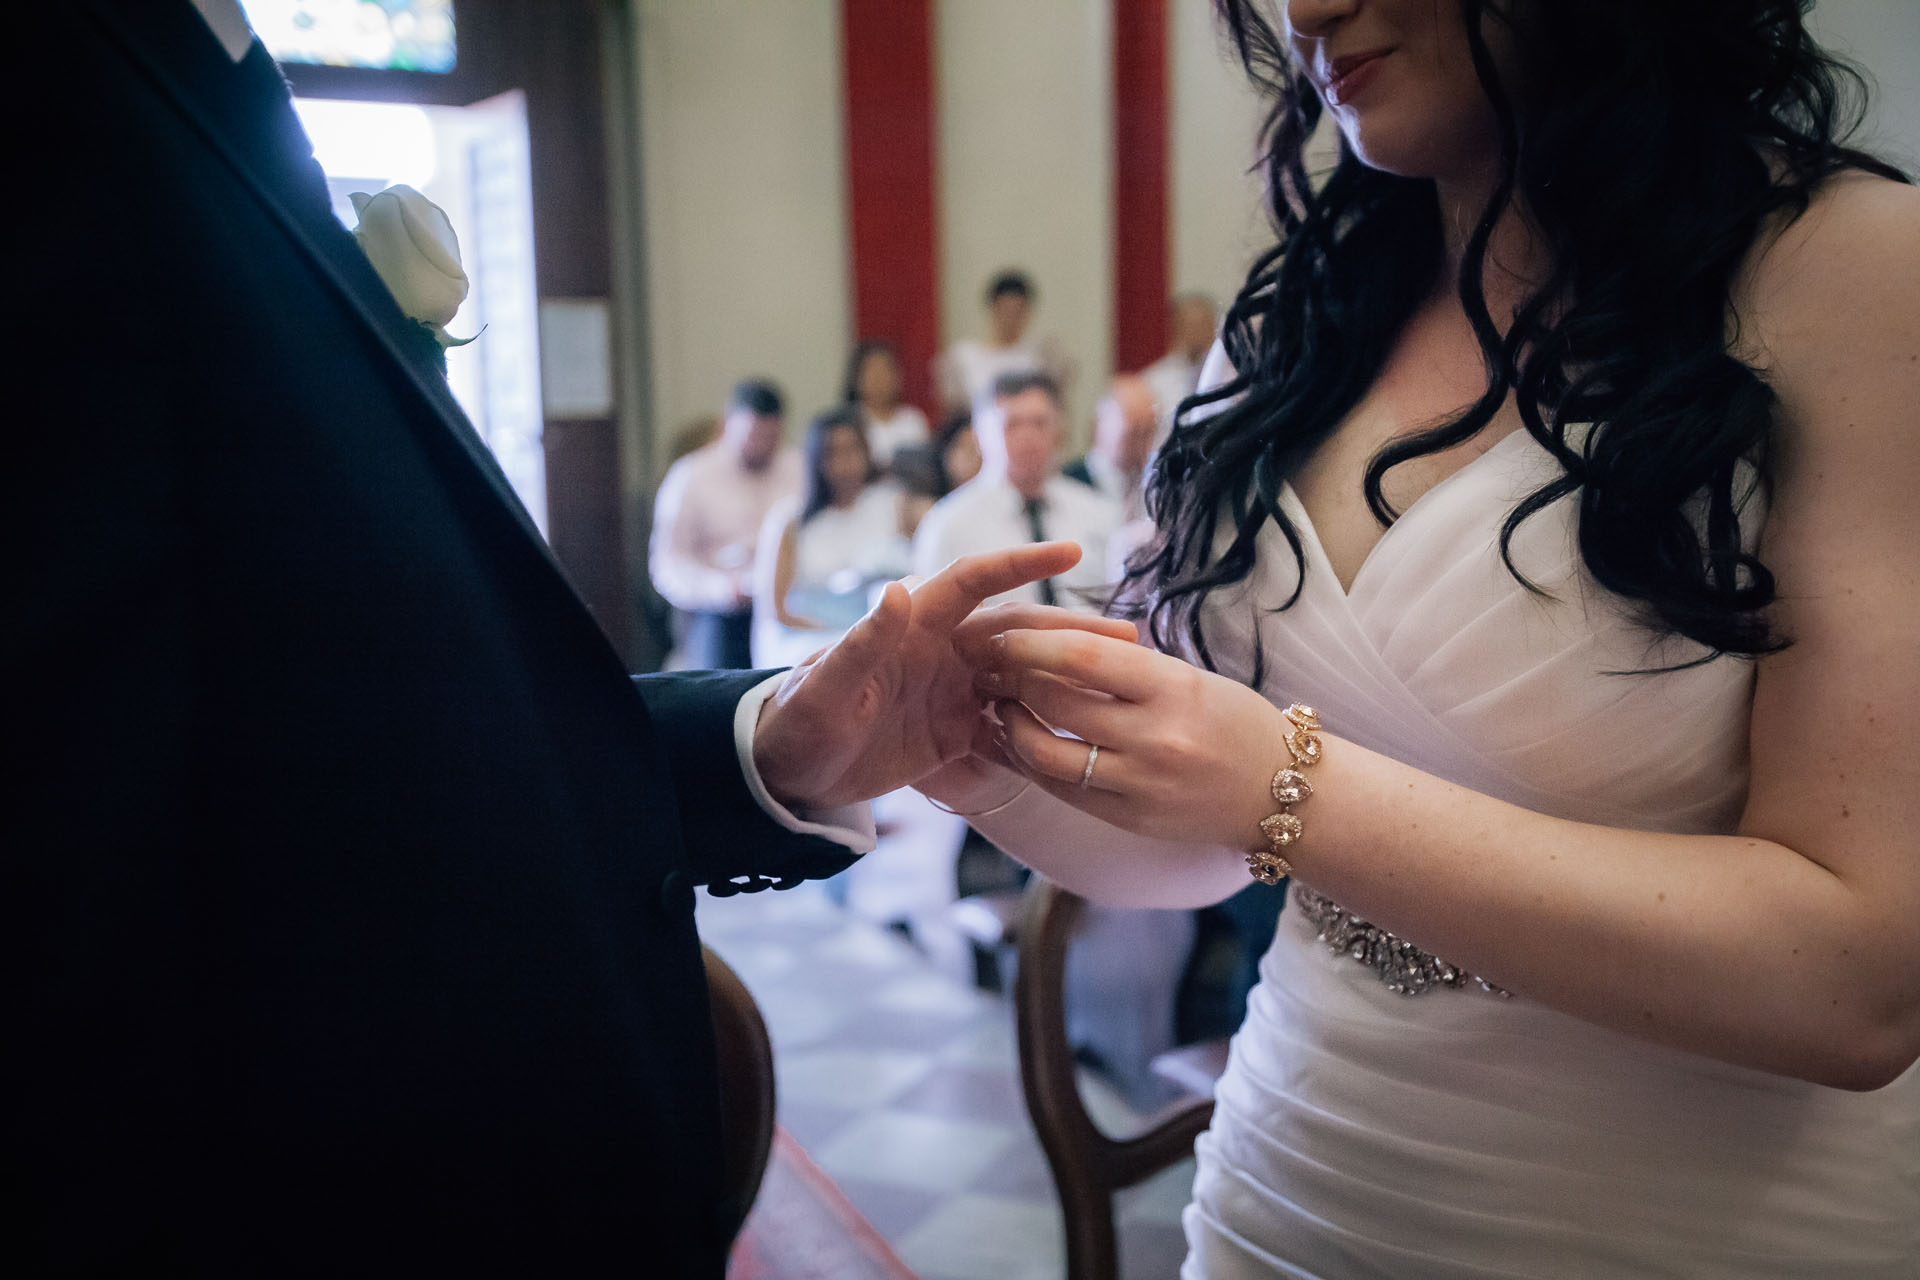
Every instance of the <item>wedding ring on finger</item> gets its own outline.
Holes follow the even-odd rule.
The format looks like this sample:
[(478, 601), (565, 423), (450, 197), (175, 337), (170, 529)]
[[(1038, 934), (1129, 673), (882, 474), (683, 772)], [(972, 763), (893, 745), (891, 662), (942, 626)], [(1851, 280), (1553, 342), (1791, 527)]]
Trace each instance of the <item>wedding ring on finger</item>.
[(1081, 777), (1078, 785), (1083, 789), (1087, 788), (1092, 778), (1100, 750), (1098, 745), (1090, 744), (1089, 751)]

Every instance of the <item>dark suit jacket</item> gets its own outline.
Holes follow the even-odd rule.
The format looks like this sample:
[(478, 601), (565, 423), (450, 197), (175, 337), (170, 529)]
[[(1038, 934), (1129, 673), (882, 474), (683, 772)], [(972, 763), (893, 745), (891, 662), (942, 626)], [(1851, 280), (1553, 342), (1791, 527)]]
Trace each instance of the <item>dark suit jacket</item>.
[(48, 73), (12, 77), (47, 94), (30, 117), (9, 112), (37, 186), (10, 199), (11, 517), (19, 521), (4, 642), (12, 781), (5, 859), (27, 945), (7, 1028), (12, 1208), (0, 1255), (12, 1273), (719, 1275), (727, 1206), (719, 1204), (714, 1050), (692, 911), (695, 884), (829, 874), (851, 860), (844, 848), (784, 832), (753, 805), (735, 759), (730, 715), (753, 674), (628, 679), (436, 374), (395, 340), (406, 320), (336, 220), (275, 68), (260, 48), (236, 67), (183, 0), (38, 4), (18, 51)]

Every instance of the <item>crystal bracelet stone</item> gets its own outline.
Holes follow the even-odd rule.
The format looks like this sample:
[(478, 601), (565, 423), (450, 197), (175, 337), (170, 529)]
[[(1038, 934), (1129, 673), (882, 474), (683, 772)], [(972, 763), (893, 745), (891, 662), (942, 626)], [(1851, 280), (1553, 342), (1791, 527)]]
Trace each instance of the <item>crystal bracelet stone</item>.
[(1319, 763), (1324, 748), (1316, 733), (1322, 728), (1314, 708), (1296, 702), (1282, 712), (1290, 727), (1283, 739), (1291, 760), (1274, 773), (1269, 790), (1281, 810), (1261, 820), (1258, 826), (1269, 847), (1248, 854), (1246, 859), (1251, 876), (1261, 883), (1273, 885), (1292, 874), (1292, 866), (1282, 851), (1303, 835), (1303, 824), (1291, 808), (1311, 796), (1314, 788), (1301, 770)]

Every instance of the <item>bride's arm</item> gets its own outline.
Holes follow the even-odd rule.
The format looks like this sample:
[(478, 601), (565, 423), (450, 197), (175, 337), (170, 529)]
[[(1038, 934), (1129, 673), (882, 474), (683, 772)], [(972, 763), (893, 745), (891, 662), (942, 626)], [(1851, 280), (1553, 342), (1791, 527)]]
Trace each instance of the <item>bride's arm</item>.
[[(1007, 771), (974, 759), (918, 784), (920, 790), (966, 816), (973, 827), (1002, 850), (1076, 894), (1108, 906), (1171, 909), (1198, 908), (1220, 901), (1249, 884), (1244, 855), (1219, 847), (1140, 834), (1110, 824)], [(1084, 763), (1086, 746), (1075, 744)]]
[[(1306, 835), (1288, 851), (1299, 876), (1357, 913), (1506, 988), (1599, 1024), (1740, 1064), (1855, 1090), (1886, 1085), (1920, 1056), (1920, 598), (1920, 310), (1920, 191), (1875, 182), (1842, 184), (1789, 230), (1754, 274), (1745, 317), (1764, 345), (1779, 427), (1772, 509), (1762, 549), (1781, 591), (1774, 620), (1793, 647), (1758, 661), (1749, 804), (1734, 836), (1680, 836), (1607, 828), (1551, 818), (1463, 789), (1340, 739), (1330, 724), (1313, 796), (1297, 807)], [(997, 662), (1012, 695), (1049, 721), (1104, 745), (1093, 788), (1076, 788), (1085, 749), (1055, 738), (1014, 703), (1001, 704), (1018, 754), (1055, 794), (1129, 830), (1254, 849), (1268, 775), (1283, 760), (1281, 713), (1250, 690), (1137, 647), (1080, 635), (1009, 632)], [(1229, 875), (1221, 852), (1186, 868), (1151, 864), (1170, 891), (1196, 876)]]

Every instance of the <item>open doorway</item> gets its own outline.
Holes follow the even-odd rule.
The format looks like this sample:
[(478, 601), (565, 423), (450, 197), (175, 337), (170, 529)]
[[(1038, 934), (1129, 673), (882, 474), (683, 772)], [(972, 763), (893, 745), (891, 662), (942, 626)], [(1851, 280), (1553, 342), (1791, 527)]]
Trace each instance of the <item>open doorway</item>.
[(445, 210), (458, 235), (472, 291), (448, 331), (462, 337), (485, 331), (479, 342), (448, 352), (449, 385), (543, 533), (547, 530), (545, 462), (543, 453), (531, 188), (525, 101), (520, 91), (509, 91), (465, 107), (296, 97), (295, 104), (327, 178), (335, 212), (349, 228), (357, 221), (348, 195), (401, 183), (413, 186)]

